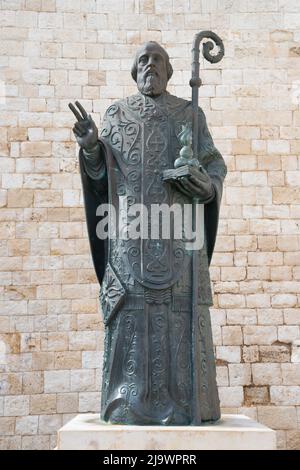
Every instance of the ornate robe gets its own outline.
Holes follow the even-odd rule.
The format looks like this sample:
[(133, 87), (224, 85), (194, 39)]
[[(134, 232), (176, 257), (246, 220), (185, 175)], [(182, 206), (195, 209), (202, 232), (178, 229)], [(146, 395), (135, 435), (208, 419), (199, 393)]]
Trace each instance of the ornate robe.
[[(116, 103), (109, 107), (105, 115), (100, 139), (101, 160), (96, 166), (80, 152), (80, 161), (89, 236), (95, 269), (101, 286), (100, 297), (105, 327), (105, 336), (102, 393), (101, 416), (107, 422), (123, 424), (142, 424), (187, 425), (194, 422), (194, 403), (197, 405), (200, 421), (216, 420), (220, 417), (209, 309), (212, 303), (209, 273), (209, 265), (213, 251), (217, 229), (223, 180), (226, 174), (226, 167), (223, 158), (214, 146), (203, 111), (199, 108), (199, 160), (211, 177), (215, 191), (215, 199), (204, 205), (205, 239), (203, 248), (197, 251), (199, 271), (198, 310), (196, 320), (192, 315), (192, 252), (186, 249), (183, 239), (129, 239), (113, 238), (101, 241), (96, 235), (96, 226), (100, 219), (95, 215), (98, 204), (108, 202), (113, 204), (118, 215), (122, 198), (126, 196), (129, 207), (138, 202), (150, 209), (152, 204), (190, 204), (191, 200), (170, 184), (162, 181), (161, 177), (163, 170), (172, 168), (181, 148), (177, 137), (183, 123), (192, 122), (192, 111), (190, 102), (171, 95), (166, 92), (157, 98), (148, 97), (139, 93)], [(197, 333), (192, 341), (192, 328)]]

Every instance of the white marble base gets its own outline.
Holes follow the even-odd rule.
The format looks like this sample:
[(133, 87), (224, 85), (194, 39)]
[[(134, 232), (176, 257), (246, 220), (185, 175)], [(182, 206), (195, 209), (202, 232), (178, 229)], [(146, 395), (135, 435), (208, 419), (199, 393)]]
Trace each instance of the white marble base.
[(199, 426), (143, 426), (113, 425), (101, 422), (98, 414), (79, 414), (58, 431), (58, 450), (169, 450), (268, 450), (276, 450), (276, 436), (274, 431), (243, 415), (222, 415), (221, 420), (216, 423)]

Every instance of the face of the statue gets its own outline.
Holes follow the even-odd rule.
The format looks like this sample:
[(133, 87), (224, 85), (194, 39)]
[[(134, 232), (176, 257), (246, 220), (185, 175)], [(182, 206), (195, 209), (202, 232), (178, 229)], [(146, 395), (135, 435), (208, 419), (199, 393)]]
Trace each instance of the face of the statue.
[(166, 89), (168, 80), (167, 73), (167, 67), (166, 60), (160, 49), (156, 46), (151, 44), (146, 44), (139, 53), (137, 60), (137, 86), (139, 91), (145, 95), (154, 96), (160, 96)]

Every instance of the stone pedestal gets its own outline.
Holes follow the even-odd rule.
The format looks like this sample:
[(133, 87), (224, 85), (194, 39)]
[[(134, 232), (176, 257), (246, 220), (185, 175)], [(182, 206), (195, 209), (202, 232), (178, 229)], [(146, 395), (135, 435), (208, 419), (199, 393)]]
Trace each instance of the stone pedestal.
[(199, 426), (139, 426), (113, 425), (101, 422), (98, 414), (80, 414), (73, 419), (58, 431), (58, 450), (166, 450), (268, 450), (276, 450), (276, 436), (274, 431), (243, 415), (222, 415), (221, 420), (216, 423)]

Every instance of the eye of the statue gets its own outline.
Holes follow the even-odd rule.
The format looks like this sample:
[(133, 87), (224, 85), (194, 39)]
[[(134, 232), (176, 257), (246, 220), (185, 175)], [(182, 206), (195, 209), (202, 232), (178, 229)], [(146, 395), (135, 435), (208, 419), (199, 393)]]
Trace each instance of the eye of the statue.
[(146, 55), (142, 55), (139, 59), (139, 64), (144, 64), (148, 62), (148, 56)]

